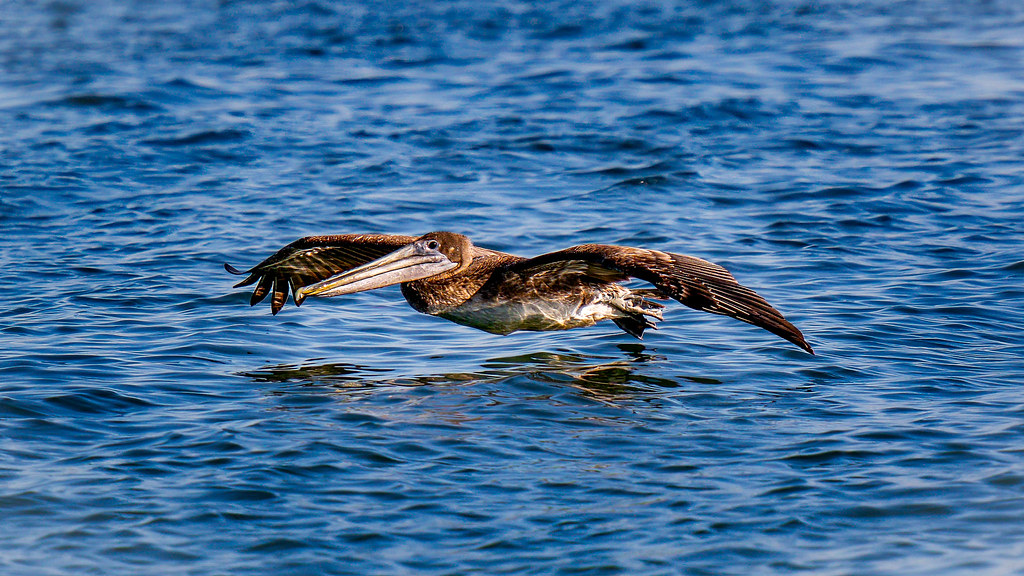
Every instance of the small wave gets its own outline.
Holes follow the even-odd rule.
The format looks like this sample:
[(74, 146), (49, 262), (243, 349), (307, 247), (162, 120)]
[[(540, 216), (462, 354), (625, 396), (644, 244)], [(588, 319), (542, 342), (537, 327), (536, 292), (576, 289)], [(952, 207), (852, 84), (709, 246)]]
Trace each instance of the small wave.
[(120, 96), (99, 94), (80, 94), (64, 97), (51, 103), (56, 106), (67, 106), (81, 108), (95, 108), (104, 109), (112, 112), (123, 111), (145, 112), (158, 111), (162, 109), (159, 105), (140, 99)]
[(159, 146), (175, 147), (176, 146), (193, 146), (214, 144), (231, 143), (242, 141), (251, 137), (251, 133), (247, 131), (234, 129), (226, 129), (224, 130), (209, 130), (188, 134), (182, 136), (169, 138), (160, 138), (143, 140), (143, 143)]

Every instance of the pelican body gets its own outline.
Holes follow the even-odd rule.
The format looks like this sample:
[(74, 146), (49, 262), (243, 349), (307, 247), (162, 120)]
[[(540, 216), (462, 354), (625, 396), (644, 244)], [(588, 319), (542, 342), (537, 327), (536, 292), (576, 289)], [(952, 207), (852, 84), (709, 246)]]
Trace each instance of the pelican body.
[[(249, 304), (255, 305), (271, 294), (271, 312), (277, 315), (291, 291), (297, 307), (309, 296), (330, 297), (375, 289), (399, 283), (405, 299), (417, 311), (496, 334), (508, 334), (519, 330), (540, 331), (572, 329), (610, 320), (627, 333), (639, 339), (662, 318), (663, 304), (654, 301), (672, 298), (693, 309), (729, 316), (765, 329), (814, 354), (799, 330), (754, 291), (739, 284), (725, 268), (699, 258), (662, 251), (611, 245), (587, 244), (528, 258), (477, 247), (465, 235), (441, 231), (417, 237), (397, 235), (359, 234), (302, 237), (244, 273), (225, 263), (225, 269), (234, 274), (249, 274), (236, 287), (256, 285)], [(651, 283), (653, 288), (631, 289), (620, 283), (632, 277)]]

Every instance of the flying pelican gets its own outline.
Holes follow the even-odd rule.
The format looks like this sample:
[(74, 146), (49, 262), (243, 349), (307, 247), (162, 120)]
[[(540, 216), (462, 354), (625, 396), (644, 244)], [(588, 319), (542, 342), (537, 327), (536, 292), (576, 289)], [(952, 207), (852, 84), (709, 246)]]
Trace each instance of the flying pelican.
[[(462, 234), (440, 231), (420, 236), (357, 234), (304, 237), (284, 247), (264, 261), (244, 272), (225, 263), (225, 269), (235, 275), (250, 275), (234, 287), (256, 285), (249, 304), (256, 305), (270, 293), (272, 314), (280, 312), (291, 289), (297, 307), (309, 296), (336, 296), (401, 284), (401, 292), (415, 310), (503, 336), (518, 330), (545, 331), (589, 326), (607, 318), (638, 340), (662, 318), (662, 304), (650, 300), (673, 298), (690, 308), (733, 317), (767, 330), (813, 354), (800, 331), (754, 291), (742, 285), (723, 267), (696, 257), (654, 250), (612, 245), (586, 244), (527, 258), (478, 247)], [(651, 283), (655, 288), (631, 289), (619, 283), (632, 277)]]

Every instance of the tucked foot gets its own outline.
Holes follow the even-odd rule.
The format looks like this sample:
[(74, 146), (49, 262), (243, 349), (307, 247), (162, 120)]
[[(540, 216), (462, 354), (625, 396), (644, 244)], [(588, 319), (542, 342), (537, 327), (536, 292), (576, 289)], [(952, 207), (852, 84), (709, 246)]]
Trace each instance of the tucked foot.
[(642, 339), (644, 331), (648, 328), (657, 329), (656, 321), (662, 321), (664, 305), (645, 299), (644, 296), (660, 297), (660, 293), (653, 291), (635, 291), (626, 295), (614, 303), (615, 307), (624, 312), (627, 316), (612, 319), (619, 328), (638, 339)]

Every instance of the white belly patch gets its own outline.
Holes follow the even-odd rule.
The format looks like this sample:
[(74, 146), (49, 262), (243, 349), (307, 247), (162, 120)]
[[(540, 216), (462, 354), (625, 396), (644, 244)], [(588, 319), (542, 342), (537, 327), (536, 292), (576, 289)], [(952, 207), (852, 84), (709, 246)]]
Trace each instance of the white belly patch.
[(485, 302), (472, 299), (458, 307), (448, 310), (438, 315), (454, 322), (499, 334), (507, 334), (518, 330), (541, 331), (566, 329), (592, 325), (601, 320), (624, 316), (621, 311), (603, 301), (597, 301), (581, 304), (575, 302), (542, 300), (507, 302)]

